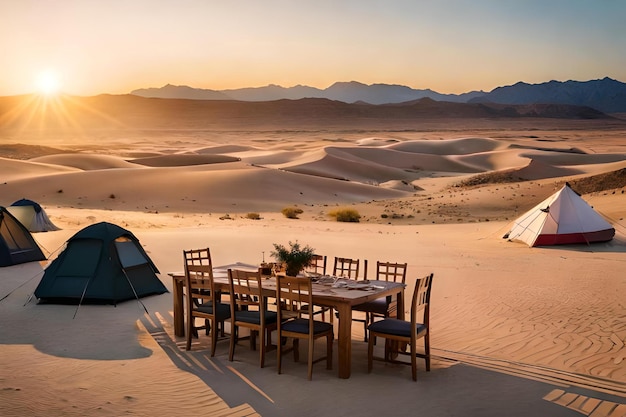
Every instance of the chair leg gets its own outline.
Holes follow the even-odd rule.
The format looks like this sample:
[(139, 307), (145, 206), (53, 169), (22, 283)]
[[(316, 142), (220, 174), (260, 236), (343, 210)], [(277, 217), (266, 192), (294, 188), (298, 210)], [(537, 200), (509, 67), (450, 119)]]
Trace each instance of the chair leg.
[(267, 328), (269, 329), (266, 329), (267, 334), (266, 339), (266, 346), (269, 347), (270, 347), (272, 343), (271, 334), (271, 329)]
[(234, 358), (235, 346), (237, 342), (237, 327), (233, 325), (233, 327), (231, 330), (230, 340), (229, 353), (229, 361), (231, 361), (232, 362)]
[(314, 349), (314, 345), (315, 339), (311, 337), (309, 339), (308, 348), (309, 346), (308, 353), (308, 358), (307, 362), (308, 366), (308, 380), (312, 380), (313, 363)]
[(212, 326), (211, 331), (211, 357), (214, 357), (216, 348), (218, 334), (218, 330), (215, 322), (212, 321), (214, 325)]
[(280, 374), (281, 374), (282, 350), (283, 348), (283, 343), (281, 343), (282, 338), (283, 339), (279, 334), (279, 341), (277, 345), (277, 373)]
[(265, 356), (266, 346), (265, 341), (266, 337), (266, 333), (263, 329), (259, 331), (260, 339), (259, 343), (260, 357), (260, 367), (263, 368), (264, 366)]
[(367, 329), (369, 324), (369, 320), (370, 314), (367, 312), (365, 312), (364, 327), (364, 342), (368, 342), (368, 334)]
[(412, 377), (413, 381), (417, 381), (417, 354), (416, 343), (412, 341), (410, 350), (411, 354), (411, 359)]
[(430, 358), (431, 360), (430, 352), (429, 333), (428, 335), (428, 331), (424, 337), (425, 354), (426, 370), (426, 371), (430, 371)]
[(250, 349), (252, 350), (256, 350), (256, 339), (257, 331), (255, 330), (250, 330)]
[(328, 370), (332, 370), (332, 362), (333, 348), (334, 334), (332, 333), (327, 336), (327, 368)]
[(193, 335), (193, 322), (194, 318), (192, 317), (188, 317), (187, 319), (187, 323), (185, 335), (186, 339), (186, 350), (189, 351), (191, 347), (191, 339)]
[(294, 362), (298, 362), (299, 360), (299, 340), (298, 338), (294, 338), (293, 343), (294, 358)]
[(370, 334), (369, 340), (368, 343), (368, 373), (370, 373), (372, 369), (373, 365), (373, 350), (374, 344), (376, 340), (376, 336)]

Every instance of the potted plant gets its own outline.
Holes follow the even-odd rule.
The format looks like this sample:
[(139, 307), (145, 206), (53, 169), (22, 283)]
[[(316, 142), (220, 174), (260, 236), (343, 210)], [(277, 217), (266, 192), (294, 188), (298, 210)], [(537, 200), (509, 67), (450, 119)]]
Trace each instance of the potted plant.
[(275, 250), (270, 254), (279, 262), (285, 264), (285, 272), (287, 276), (295, 276), (311, 263), (315, 250), (307, 245), (303, 247), (297, 242), (291, 242), (290, 240), (288, 248), (281, 244), (273, 244)]

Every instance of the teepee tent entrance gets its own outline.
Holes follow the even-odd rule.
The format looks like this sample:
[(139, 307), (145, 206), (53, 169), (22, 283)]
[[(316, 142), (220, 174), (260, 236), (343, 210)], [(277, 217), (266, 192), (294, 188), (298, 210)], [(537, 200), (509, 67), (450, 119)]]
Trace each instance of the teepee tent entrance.
[(143, 249), (138, 240), (131, 232), (113, 224), (102, 222), (84, 228), (68, 240), (66, 247), (45, 271), (40, 283), (33, 294), (43, 302), (78, 303), (104, 303), (115, 304), (122, 301), (168, 292), (166, 288), (156, 275), (159, 271)]
[(523, 242), (532, 247), (565, 244), (601, 242), (611, 240), (615, 234), (615, 229), (577, 194), (567, 183), (563, 188), (521, 216), (515, 221), (511, 231), (504, 236), (510, 240)]
[(31, 232), (42, 232), (60, 230), (57, 226), (52, 223), (45, 211), (39, 204), (31, 200), (26, 199), (22, 199), (15, 202), (6, 209), (16, 218)]
[(41, 261), (46, 259), (46, 258), (28, 230), (4, 207), (0, 207), (0, 267), (35, 261)]

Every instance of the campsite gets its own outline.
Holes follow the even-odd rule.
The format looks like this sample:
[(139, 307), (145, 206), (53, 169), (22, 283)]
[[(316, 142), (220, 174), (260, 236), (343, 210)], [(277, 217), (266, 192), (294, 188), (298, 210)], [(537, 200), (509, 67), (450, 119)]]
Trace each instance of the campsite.
[[(551, 415), (579, 415), (558, 402), (561, 393), (608, 407), (619, 403), (624, 381), (623, 294), (626, 290), (621, 274), (626, 246), (623, 219), (626, 209), (622, 133), (601, 129), (592, 122), (584, 134), (558, 126), (532, 133), (540, 139), (525, 138), (527, 131), (512, 129), (504, 133), (462, 125), (465, 136), (443, 129), (428, 133), (343, 133), (345, 140), (330, 140), (325, 133), (277, 133), (281, 142), (260, 140), (261, 133), (237, 139), (238, 146), (227, 145), (233, 138), (230, 133), (214, 137), (213, 147), (189, 138), (163, 150), (159, 139), (126, 140), (115, 153), (90, 144), (86, 153), (47, 155), (44, 173), (40, 162), (6, 160), (38, 174), (10, 180), (3, 187), (6, 204), (25, 198), (38, 202), (59, 230), (31, 233), (46, 259), (0, 268), (0, 326), (10, 330), (0, 335), (7, 388), (0, 395), (11, 404), (10, 415), (28, 410), (56, 415), (73, 413), (58, 397), (64, 396), (79, 416), (98, 406), (114, 415), (130, 411), (138, 414), (171, 415), (181, 411), (199, 413), (211, 406), (232, 411), (249, 406), (261, 415), (293, 415), (293, 398), (312, 415), (329, 415), (340, 406), (359, 416), (380, 408), (367, 399), (380, 394), (392, 397), (400, 409), (410, 410), (416, 398), (426, 407), (458, 414), (484, 403), (486, 415), (527, 415), (528, 410)], [(257, 353), (241, 347), (235, 362), (228, 362), (228, 342), (218, 341), (215, 359), (207, 362), (204, 349), (185, 351), (183, 339), (174, 335), (171, 272), (182, 271), (182, 250), (210, 246), (215, 265), (269, 261), (273, 242), (300, 241), (327, 255), (366, 259), (408, 262), (407, 284), (428, 271), (436, 274), (432, 297), (433, 368), (427, 373), (420, 364), (416, 390), (405, 367), (379, 366), (367, 374), (362, 326), (353, 325), (353, 372), (346, 385), (335, 372), (315, 367), (312, 384), (306, 384), (306, 368), (290, 361), (287, 373), (276, 375), (275, 355), (269, 354), (265, 368), (257, 368)], [(543, 214), (559, 212), (548, 199), (564, 189), (593, 209), (616, 230), (612, 240), (542, 246), (501, 238), (514, 229), (515, 221), (535, 207)], [(150, 275), (147, 294), (136, 299), (129, 284), (125, 294), (104, 300), (105, 287), (89, 294), (87, 283), (106, 277), (108, 282), (135, 283)], [(391, 164), (399, 162), (389, 154), (433, 161), (444, 171), (409, 170), (400, 181), (389, 180)], [(355, 209), (361, 216), (359, 223), (336, 222), (328, 213), (341, 208)], [(106, 258), (112, 254), (106, 275), (92, 274), (95, 264), (86, 261)], [(347, 394), (332, 405), (321, 405), (313, 399), (340, 391)], [(452, 385), (458, 388), (454, 400), (431, 392)], [(303, 209), (296, 219), (287, 219), (280, 210), (291, 205)], [(171, 401), (172, 394), (203, 399), (201, 403)], [(154, 155), (148, 167), (130, 161), (146, 154)], [(205, 164), (185, 158), (185, 153), (204, 156)], [(114, 232), (105, 236), (94, 232), (105, 224)], [(47, 297), (44, 291), (62, 289), (68, 292)], [(469, 162), (482, 172), (465, 172)], [(368, 182), (376, 175), (376, 187), (356, 180)], [(229, 154), (227, 162), (214, 154)], [(512, 411), (510, 404), (527, 404)], [(71, 385), (57, 383), (72, 377)], [(24, 153), (35, 149), (25, 143)], [(258, 220), (247, 217), (256, 211)]]

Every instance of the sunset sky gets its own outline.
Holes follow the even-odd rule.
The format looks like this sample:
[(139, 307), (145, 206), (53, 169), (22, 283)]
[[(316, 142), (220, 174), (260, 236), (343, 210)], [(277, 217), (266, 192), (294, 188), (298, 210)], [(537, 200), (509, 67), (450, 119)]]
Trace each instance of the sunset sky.
[(400, 84), (416, 88), (429, 88), (442, 93), (459, 93), (475, 90), (487, 90), (521, 81), (537, 83), (553, 80), (586, 80), (610, 77), (626, 83), (626, 0), (380, 0), (230, 0), (0, 0), (0, 53), (1, 59), (0, 96), (35, 92), (42, 88), (60, 89), (67, 94), (92, 95), (103, 93), (122, 94), (138, 88), (160, 87), (168, 83), (216, 90), (277, 84), (287, 87), (299, 84), (325, 88), (337, 81)]

